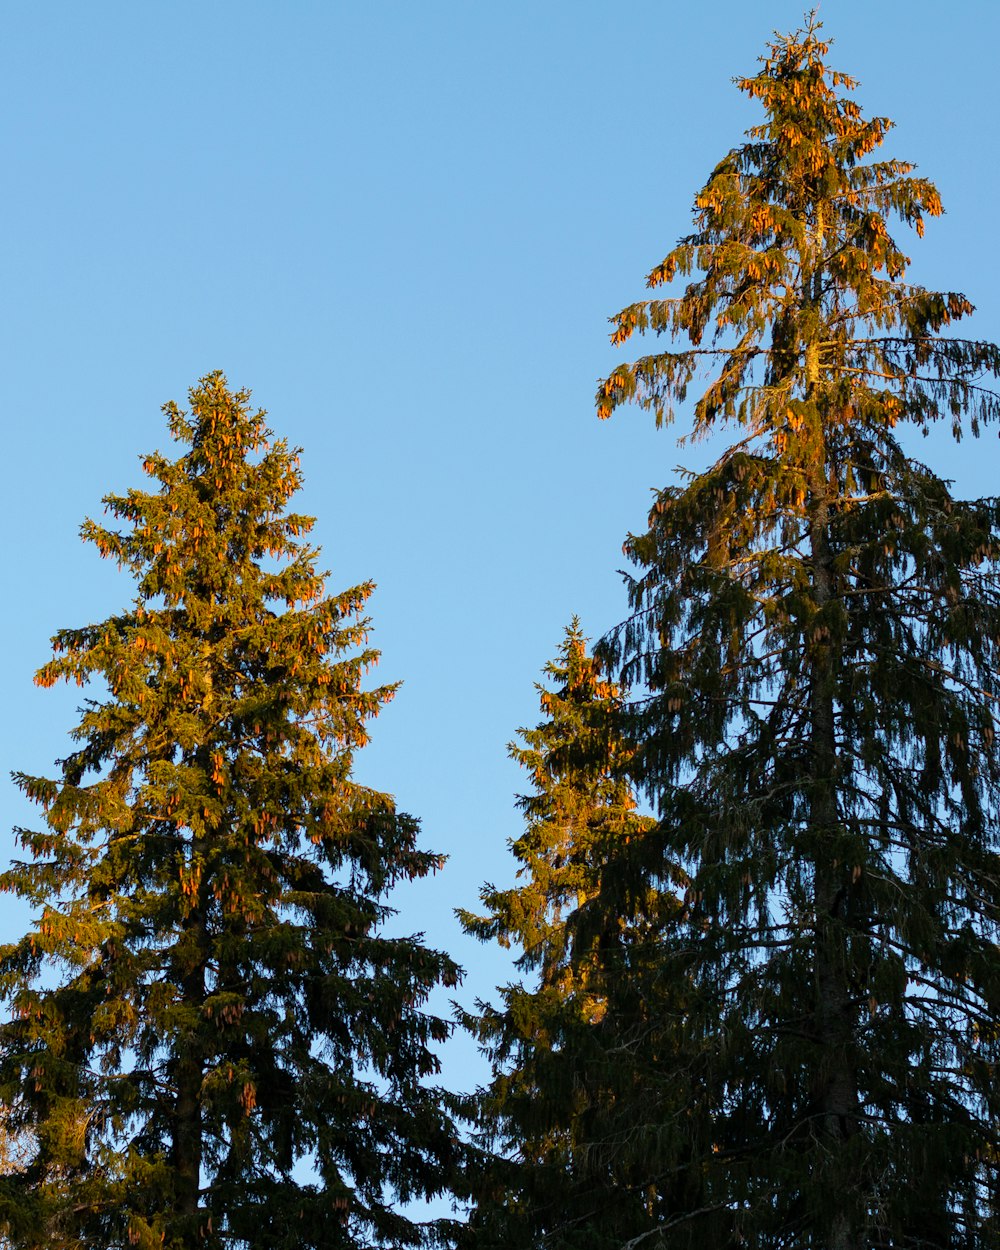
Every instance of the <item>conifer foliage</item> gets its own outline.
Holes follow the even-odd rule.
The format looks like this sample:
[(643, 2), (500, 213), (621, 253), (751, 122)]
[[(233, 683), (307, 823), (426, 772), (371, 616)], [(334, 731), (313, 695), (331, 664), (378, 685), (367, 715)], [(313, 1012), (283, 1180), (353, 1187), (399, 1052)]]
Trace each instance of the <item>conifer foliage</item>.
[(636, 690), (639, 747), (631, 768), (658, 807), (659, 836), (621, 847), (635, 870), (656, 873), (664, 847), (690, 867), (692, 983), (717, 999), (719, 1030), (704, 1039), (706, 1083), (697, 1107), (709, 1126), (703, 1201), (645, 1243), (772, 1247), (987, 1247), (1000, 1241), (995, 1217), (1000, 1101), (1000, 862), (997, 858), (1000, 509), (995, 499), (963, 502), (899, 440), (942, 419), (974, 434), (1000, 412), (989, 378), (1000, 373), (998, 347), (949, 335), (950, 327), (973, 310), (964, 295), (929, 291), (907, 280), (908, 260), (890, 233), (891, 217), (917, 229), (942, 211), (937, 190), (903, 161), (870, 159), (892, 123), (860, 114), (851, 79), (827, 66), (828, 48), (813, 17), (805, 30), (774, 40), (758, 74), (738, 82), (766, 116), (716, 167), (695, 200), (695, 227), (647, 277), (650, 289), (687, 278), (677, 295), (634, 303), (614, 317), (616, 343), (645, 330), (673, 339), (675, 347), (617, 367), (597, 390), (601, 417), (632, 399), (665, 421), (700, 377), (693, 432), (731, 431), (732, 442), (709, 468), (659, 492), (645, 533), (628, 539), (632, 615), (608, 638), (604, 652)]
[(135, 576), (139, 593), (130, 609), (93, 626), (61, 631), (36, 681), (97, 686), (73, 734), (76, 744), (56, 779), (20, 775), (17, 782), (44, 811), (44, 828), (19, 832), (30, 857), (2, 875), (0, 886), (35, 905), (40, 915), (25, 938), (0, 950), (0, 985), (11, 1015), (0, 1027), (0, 1090), (8, 1130), (33, 1144), (25, 1167), (0, 1183), (0, 1218), (13, 1247), (306, 1248), (421, 1244), (428, 1233), (393, 1206), (442, 1192), (454, 1150), (452, 1129), (426, 1079), (438, 1070), (433, 1048), (447, 1027), (421, 1007), (434, 985), (456, 983), (456, 965), (418, 940), (382, 936), (388, 889), (437, 868), (440, 859), (417, 848), (417, 822), (351, 778), (352, 755), (393, 688), (362, 689), (363, 675), (378, 655), (366, 646), (368, 584), (326, 597), (315, 549), (302, 540), (313, 521), (286, 509), (301, 480), (297, 454), (265, 428), (264, 414), (214, 372), (191, 391), (189, 413), (167, 404), (168, 428), (184, 454), (148, 456), (143, 467), (158, 487), (105, 498), (121, 530), (86, 521), (82, 537)]
[[(653, 1144), (670, 1140), (676, 1156), (691, 1155), (693, 1073), (681, 1073), (675, 1049), (678, 1022), (696, 1013), (673, 936), (682, 912), (683, 873), (661, 871), (655, 884), (644, 880), (634, 894), (625, 882), (606, 879), (619, 845), (651, 835), (655, 822), (638, 812), (634, 794), (622, 775), (630, 749), (621, 734), (621, 695), (588, 652), (578, 622), (572, 622), (556, 660), (545, 668), (552, 688), (538, 686), (544, 719), (509, 750), (530, 776), (534, 791), (520, 799), (527, 828), (513, 844), (520, 882), (512, 889), (483, 888), (484, 915), (460, 914), (469, 933), (523, 950), (518, 965), (531, 979), (504, 987), (500, 1009), (484, 1005), (464, 1019), (495, 1066), (494, 1080), (465, 1106), (477, 1130), (469, 1176), (473, 1208), (467, 1240), (476, 1248), (544, 1245), (551, 1248), (619, 1246), (651, 1234), (683, 1198), (696, 1201), (698, 1177), (682, 1168), (666, 1191), (657, 1172), (660, 1154)], [(674, 957), (673, 976), (665, 976), (670, 952)]]

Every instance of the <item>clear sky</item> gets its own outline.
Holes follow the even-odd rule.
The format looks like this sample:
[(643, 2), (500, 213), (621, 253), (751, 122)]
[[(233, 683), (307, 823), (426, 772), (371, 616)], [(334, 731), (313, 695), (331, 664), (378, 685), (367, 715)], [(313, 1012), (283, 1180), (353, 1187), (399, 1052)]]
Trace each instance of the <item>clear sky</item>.
[[(517, 727), (539, 719), (533, 684), (574, 611), (595, 637), (623, 615), (621, 540), (644, 523), (650, 488), (668, 483), (674, 465), (704, 460), (636, 410), (599, 424), (593, 412), (594, 383), (615, 361), (605, 318), (643, 293), (643, 276), (689, 226), (693, 192), (758, 113), (729, 80), (752, 70), (771, 30), (799, 24), (801, 1), (647, 2), (230, 0), (160, 3), (9, 0), (2, 7), (3, 223), (0, 396), (6, 579), (0, 757), (4, 767), (45, 773), (65, 750), (79, 691), (37, 691), (30, 682), (54, 630), (101, 619), (128, 603), (132, 587), (77, 539), (78, 525), (108, 491), (141, 484), (140, 453), (168, 445), (160, 407), (215, 367), (253, 391), (277, 432), (304, 447), (304, 510), (315, 513), (333, 590), (370, 578), (380, 679), (405, 681), (357, 765), (361, 780), (388, 790), (424, 822), (426, 845), (451, 856), (442, 874), (399, 895), (401, 929), (423, 931), (468, 968), (462, 1000), (489, 995), (505, 963), (460, 935), (450, 909), (475, 905), (480, 882), (511, 878), (507, 840), (521, 829), (511, 798), (522, 782), (504, 750)], [(915, 280), (965, 292), (980, 307), (969, 335), (1000, 339), (995, 112), (1000, 7), (993, 1), (826, 0), (820, 8), (836, 66), (860, 77), (863, 109), (898, 121), (885, 152), (915, 161), (940, 187), (948, 213), (912, 246)], [(954, 446), (937, 436), (915, 448), (966, 495), (997, 490), (997, 432)], [(0, 857), (14, 848), (8, 828), (31, 817), (12, 786), (0, 784)], [(449, 1049), (443, 1081), (460, 1089), (482, 1076), (467, 1042)], [(21, 932), (24, 913), (2, 902), (0, 940)]]

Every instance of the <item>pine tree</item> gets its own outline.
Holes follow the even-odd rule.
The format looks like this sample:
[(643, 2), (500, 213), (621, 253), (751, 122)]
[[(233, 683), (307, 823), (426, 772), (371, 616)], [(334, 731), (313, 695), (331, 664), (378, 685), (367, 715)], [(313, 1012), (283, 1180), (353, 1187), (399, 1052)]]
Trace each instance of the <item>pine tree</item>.
[[(1000, 349), (947, 334), (973, 308), (963, 294), (933, 292), (905, 279), (909, 261), (888, 230), (892, 216), (917, 230), (942, 210), (937, 190), (903, 161), (870, 159), (892, 123), (860, 114), (851, 78), (830, 69), (815, 15), (804, 30), (774, 40), (758, 74), (737, 82), (766, 115), (716, 167), (695, 201), (694, 228), (647, 277), (650, 289), (687, 277), (678, 295), (633, 303), (614, 318), (614, 343), (646, 330), (670, 338), (673, 348), (617, 367), (597, 390), (600, 417), (631, 399), (667, 422), (698, 379), (693, 434), (732, 432), (732, 441), (712, 465), (657, 494), (646, 533), (629, 537), (631, 613), (602, 651), (636, 693), (639, 746), (632, 771), (657, 806), (661, 844), (692, 873), (692, 980), (717, 998), (720, 1026), (699, 1111), (710, 1122), (714, 1149), (702, 1160), (708, 1202), (686, 1221), (703, 1243), (858, 1250), (862, 1247), (986, 1248), (1000, 1242), (996, 1218), (1000, 1037), (1000, 861), (997, 857), (1000, 507), (995, 499), (964, 502), (900, 440), (941, 420), (974, 433), (1000, 415), (998, 396), (983, 380), (1000, 375)], [(621, 848), (654, 873), (660, 843)], [(681, 1229), (666, 1227), (645, 1245), (674, 1246)]]
[[(638, 813), (634, 795), (621, 773), (630, 751), (621, 734), (621, 695), (601, 674), (575, 619), (556, 658), (545, 670), (552, 687), (538, 686), (544, 720), (509, 751), (530, 777), (534, 791), (518, 800), (526, 821), (525, 833), (512, 845), (520, 881), (512, 889), (483, 888), (484, 916), (459, 913), (467, 930), (480, 939), (522, 949), (518, 967), (531, 978), (504, 986), (500, 1009), (478, 1003), (479, 1012), (463, 1018), (494, 1066), (494, 1078), (465, 1107), (476, 1128), (470, 1175), (473, 1209), (465, 1240), (478, 1250), (494, 1247), (605, 1248), (647, 1237), (682, 1200), (695, 1201), (700, 1181), (692, 1169), (664, 1178), (657, 1170), (665, 1137), (678, 1157), (691, 1156), (694, 1072), (679, 1073), (673, 1043), (678, 1021), (696, 1014), (679, 949), (675, 949), (672, 975), (665, 978), (667, 949), (682, 913), (683, 874), (662, 869), (655, 883), (605, 879), (617, 845), (651, 835), (655, 821)], [(613, 914), (602, 903), (607, 893), (616, 898)]]
[(92, 687), (58, 779), (17, 775), (18, 784), (44, 811), (44, 828), (18, 831), (29, 856), (0, 877), (0, 887), (29, 901), (40, 913), (25, 938), (0, 950), (0, 985), (11, 1015), (0, 1027), (0, 1093), (7, 1129), (35, 1143), (19, 1184), (0, 1189), (0, 1222), (17, 1248), (241, 1247), (263, 1250), (424, 1244), (431, 1234), (393, 1206), (443, 1192), (455, 1150), (453, 1129), (427, 1079), (438, 1070), (433, 1048), (448, 1028), (421, 1007), (434, 986), (456, 982), (454, 962), (415, 939), (383, 936), (387, 893), (396, 881), (424, 876), (441, 862), (417, 847), (417, 823), (384, 795), (351, 780), (352, 756), (367, 740), (366, 723), (392, 695), (393, 687), (364, 690), (361, 680), (378, 655), (367, 646), (369, 583), (327, 598), (314, 549), (302, 540), (313, 520), (286, 509), (301, 480), (298, 453), (271, 437), (262, 413), (214, 372), (191, 391), (189, 414), (168, 403), (164, 411), (181, 456), (149, 455), (143, 467), (159, 488), (105, 497), (121, 531), (87, 520), (81, 535), (137, 579), (137, 595), (130, 609), (93, 626), (60, 631), (38, 685), (65, 680)]

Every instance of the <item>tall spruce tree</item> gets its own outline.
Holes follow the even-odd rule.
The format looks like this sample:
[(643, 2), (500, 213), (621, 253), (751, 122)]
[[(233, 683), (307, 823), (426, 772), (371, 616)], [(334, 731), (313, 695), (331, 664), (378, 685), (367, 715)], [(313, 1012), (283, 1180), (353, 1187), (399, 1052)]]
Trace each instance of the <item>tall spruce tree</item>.
[(633, 303), (614, 318), (616, 344), (646, 330), (673, 339), (675, 347), (617, 367), (597, 390), (599, 416), (635, 400), (664, 423), (700, 378), (692, 420), (695, 435), (732, 431), (732, 442), (711, 466), (658, 493), (645, 534), (629, 537), (631, 616), (605, 640), (604, 654), (635, 692), (639, 747), (631, 768), (658, 808), (659, 836), (620, 846), (635, 870), (656, 874), (664, 851), (686, 862), (692, 875), (691, 976), (697, 988), (718, 998), (719, 1033), (706, 1041), (706, 1083), (697, 1106), (714, 1146), (702, 1161), (705, 1201), (643, 1243), (830, 1248), (973, 1248), (1000, 1245), (997, 1211), (1000, 1020), (997, 698), (1000, 631), (998, 501), (963, 501), (900, 440), (941, 420), (974, 433), (1000, 415), (997, 395), (983, 380), (1000, 375), (1000, 349), (947, 334), (973, 307), (962, 294), (932, 292), (905, 279), (909, 262), (888, 230), (893, 215), (918, 232), (943, 209), (936, 189), (901, 160), (870, 160), (892, 123), (863, 117), (851, 94), (857, 84), (831, 69), (814, 15), (804, 30), (774, 40), (758, 74), (737, 82), (766, 115), (716, 167), (695, 200), (694, 229), (648, 275), (649, 288), (688, 278), (678, 295)]
[(425, 876), (440, 859), (417, 848), (417, 823), (384, 795), (351, 780), (352, 755), (393, 688), (362, 689), (363, 676), (378, 654), (366, 647), (368, 583), (327, 598), (315, 548), (302, 541), (313, 520), (286, 510), (301, 478), (297, 452), (271, 437), (262, 413), (214, 372), (190, 392), (190, 413), (164, 408), (181, 456), (150, 455), (143, 468), (159, 487), (105, 498), (121, 530), (86, 521), (82, 537), (135, 576), (139, 591), (131, 608), (96, 625), (61, 631), (36, 682), (94, 684), (58, 779), (17, 775), (19, 786), (44, 810), (44, 829), (18, 831), (31, 858), (0, 876), (0, 887), (29, 901), (40, 913), (25, 938), (0, 950), (0, 988), (11, 1012), (0, 1028), (0, 1093), (6, 1130), (33, 1143), (26, 1167), (0, 1187), (0, 1223), (19, 1250), (224, 1247), (266, 1250), (424, 1244), (433, 1231), (407, 1218), (394, 1205), (445, 1190), (456, 1139), (427, 1078), (438, 1070), (433, 1046), (448, 1030), (421, 1006), (435, 985), (456, 983), (455, 963), (415, 939), (383, 936), (387, 893), (395, 881)]
[[(544, 719), (509, 750), (530, 776), (534, 791), (519, 800), (527, 829), (512, 845), (520, 882), (511, 889), (483, 888), (484, 915), (459, 912), (468, 932), (522, 950), (517, 966), (531, 978), (504, 986), (500, 1009), (485, 1005), (463, 1018), (494, 1065), (493, 1080), (466, 1103), (465, 1112), (476, 1128), (468, 1179), (472, 1211), (464, 1242), (477, 1250), (537, 1246), (601, 1250), (645, 1239), (684, 1204), (700, 1202), (695, 1132), (690, 1110), (697, 1086), (695, 1070), (682, 1071), (675, 1052), (680, 1022), (689, 1026), (698, 1013), (676, 935), (683, 910), (684, 874), (661, 865), (655, 881), (615, 878), (616, 847), (650, 835), (656, 822), (638, 812), (634, 793), (622, 774), (630, 749), (622, 735), (620, 694), (591, 656), (575, 619), (556, 658), (545, 670), (552, 686), (538, 686)], [(659, 1172), (665, 1141), (679, 1166), (668, 1179)]]

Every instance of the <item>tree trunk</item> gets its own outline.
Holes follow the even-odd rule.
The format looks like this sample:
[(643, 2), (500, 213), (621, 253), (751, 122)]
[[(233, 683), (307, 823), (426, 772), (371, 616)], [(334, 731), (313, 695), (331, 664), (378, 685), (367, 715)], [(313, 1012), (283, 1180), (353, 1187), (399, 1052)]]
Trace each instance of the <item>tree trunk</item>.
[[(203, 1076), (201, 1059), (192, 1045), (179, 1056), (176, 1065), (176, 1098), (173, 1137), (173, 1163), (175, 1174), (176, 1209), (179, 1221), (184, 1228), (195, 1229), (199, 1205), (202, 1146), (200, 1095)], [(193, 984), (185, 987), (185, 998), (189, 989), (196, 988)]]
[[(813, 656), (810, 677), (811, 780), (809, 818), (814, 870), (815, 944), (815, 981), (814, 1027), (819, 1051), (817, 1098), (822, 1138), (834, 1153), (859, 1130), (859, 1100), (852, 1051), (855, 1024), (847, 963), (846, 929), (841, 917), (847, 868), (837, 853), (839, 823), (835, 705), (837, 658), (827, 625), (820, 624), (810, 643)], [(818, 443), (810, 474), (809, 536), (814, 602), (821, 615), (834, 594), (829, 532), (832, 490), (828, 447), (821, 414)], [(829, 1250), (860, 1250), (860, 1236), (849, 1205), (851, 1186), (843, 1183), (822, 1205), (832, 1213), (825, 1235)], [(822, 301), (824, 228), (822, 206), (815, 205), (814, 252), (804, 267), (806, 304), (818, 310)], [(814, 337), (805, 347), (806, 398), (820, 402), (820, 348)]]
[[(809, 815), (814, 862), (815, 945), (815, 991), (814, 1024), (819, 1052), (818, 1077), (818, 1107), (822, 1136), (834, 1152), (859, 1130), (859, 1103), (856, 1075), (851, 1052), (855, 1022), (847, 965), (846, 930), (841, 917), (848, 866), (838, 861), (837, 751), (835, 717), (835, 653), (830, 637), (814, 637), (810, 700), (811, 738), (811, 791)], [(832, 573), (828, 536), (829, 510), (826, 474), (818, 471), (810, 522), (810, 539), (815, 603), (820, 610), (832, 599)], [(856, 1250), (860, 1243), (857, 1228), (847, 1205), (849, 1189), (846, 1185), (823, 1205), (835, 1212), (827, 1231), (829, 1250)]]
[[(199, 1041), (200, 1017), (191, 1034), (176, 1037), (177, 1055), (174, 1068), (175, 1098), (172, 1147), (175, 1182), (175, 1213), (177, 1225), (184, 1238), (193, 1240), (197, 1236), (203, 1144), (201, 1108), (201, 1089), (204, 1076), (204, 1059)], [(189, 879), (198, 896), (198, 902), (183, 919), (182, 926), (187, 940), (182, 944), (186, 958), (193, 959), (193, 966), (182, 970), (179, 983), (183, 1005), (200, 1013), (206, 994), (207, 937), (204, 916), (204, 882)], [(202, 841), (195, 837), (190, 848), (189, 872), (195, 874), (201, 857)]]

